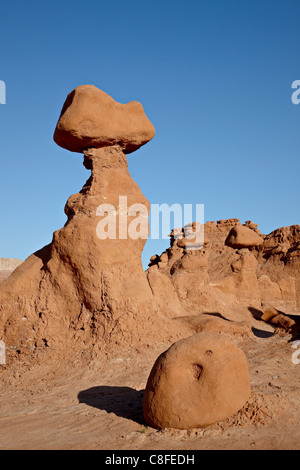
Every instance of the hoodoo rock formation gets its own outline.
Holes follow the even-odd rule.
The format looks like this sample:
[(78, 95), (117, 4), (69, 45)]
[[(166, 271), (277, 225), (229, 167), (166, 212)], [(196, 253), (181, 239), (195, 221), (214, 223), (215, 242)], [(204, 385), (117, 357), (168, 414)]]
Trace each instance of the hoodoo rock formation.
[[(44, 367), (48, 360), (55, 364), (79, 357), (89, 362), (97, 350), (107, 354), (123, 348), (139, 348), (174, 344), (156, 360), (147, 384), (144, 399), (144, 413), (147, 423), (157, 428), (168, 426), (182, 428), (205, 426), (227, 418), (242, 408), (250, 394), (250, 382), (246, 356), (227, 335), (251, 336), (258, 320), (269, 323), (264, 328), (280, 328), (289, 333), (299, 332), (300, 286), (300, 225), (277, 229), (269, 235), (262, 235), (256, 224), (249, 220), (243, 225), (237, 218), (205, 223), (203, 243), (192, 237), (196, 223), (172, 230), (170, 247), (163, 254), (152, 256), (147, 272), (142, 269), (141, 255), (149, 232), (148, 219), (150, 204), (128, 172), (127, 155), (151, 140), (155, 132), (140, 103), (120, 104), (92, 85), (79, 86), (68, 95), (54, 133), (54, 141), (66, 150), (83, 154), (83, 165), (92, 173), (80, 192), (69, 197), (65, 207), (66, 225), (55, 232), (51, 243), (29, 257), (6, 279), (0, 282), (0, 341), (4, 341), (8, 367), (17, 358), (40, 358)], [(144, 237), (132, 236), (132, 226), (137, 233), (143, 231)]]
[(234, 248), (249, 248), (259, 246), (263, 244), (263, 240), (261, 236), (257, 234), (255, 230), (252, 229), (248, 226), (237, 225), (232, 228), (225, 242), (227, 246)]
[[(104, 220), (107, 212), (98, 210), (99, 207), (113, 206), (118, 214), (119, 196), (126, 196), (128, 208), (134, 204), (141, 204), (148, 209), (150, 205), (128, 172), (126, 153), (132, 152), (150, 140), (154, 135), (154, 128), (145, 115), (142, 106), (135, 102), (124, 105), (117, 103), (102, 91), (92, 86), (84, 86), (76, 89), (69, 95), (64, 105), (54, 136), (57, 143), (70, 150), (84, 153), (84, 165), (92, 174), (80, 192), (70, 197), (65, 208), (67, 221), (64, 227), (54, 233), (52, 243), (29, 257), (0, 287), (0, 339), (5, 341), (8, 355), (27, 353), (31, 354), (42, 349), (63, 350), (67, 356), (67, 340), (72, 341), (71, 351), (84, 349), (88, 344), (102, 346), (107, 343), (134, 344), (147, 336), (149, 340), (154, 319), (159, 331), (168, 331), (167, 321), (161, 315), (153, 300), (153, 294), (142, 267), (141, 255), (146, 239), (133, 239), (129, 237), (118, 237), (120, 218), (116, 217), (116, 239), (101, 239), (97, 230), (99, 222)], [(127, 210), (126, 230), (134, 218)]]

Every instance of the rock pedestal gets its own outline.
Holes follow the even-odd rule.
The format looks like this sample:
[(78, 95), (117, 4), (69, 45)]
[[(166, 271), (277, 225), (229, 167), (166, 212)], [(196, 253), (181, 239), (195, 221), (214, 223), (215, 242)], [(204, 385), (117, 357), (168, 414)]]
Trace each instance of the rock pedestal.
[[(9, 352), (32, 353), (49, 348), (56, 351), (64, 351), (65, 356), (88, 345), (129, 344), (137, 338), (147, 334), (145, 327), (156, 312), (153, 302), (153, 295), (142, 266), (141, 255), (148, 236), (148, 217), (150, 205), (128, 172), (126, 153), (134, 151), (153, 137), (154, 129), (139, 103), (133, 102), (123, 106), (104, 93), (91, 85), (77, 88), (68, 96), (55, 131), (55, 139), (58, 144), (73, 151), (84, 153), (84, 165), (92, 174), (80, 192), (71, 196), (65, 207), (67, 221), (64, 227), (54, 233), (52, 243), (29, 257), (0, 288), (0, 339), (5, 341)], [(67, 349), (68, 339), (72, 347)]]

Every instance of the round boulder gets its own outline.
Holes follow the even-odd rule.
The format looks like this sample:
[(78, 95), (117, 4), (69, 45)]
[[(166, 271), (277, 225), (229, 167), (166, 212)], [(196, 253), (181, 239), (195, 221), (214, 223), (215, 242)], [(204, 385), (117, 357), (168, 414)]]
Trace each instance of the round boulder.
[(230, 232), (225, 242), (227, 246), (238, 249), (243, 248), (247, 248), (256, 247), (262, 245), (264, 241), (262, 237), (255, 231), (248, 227), (240, 225), (236, 225), (238, 226), (233, 227)]
[(247, 401), (251, 392), (247, 359), (243, 351), (234, 344), (230, 339), (211, 332), (201, 332), (190, 337), (176, 342), (156, 360), (149, 377), (144, 394), (143, 409), (146, 422), (151, 426), (158, 429), (168, 427), (180, 429), (187, 429), (206, 426), (227, 419), (241, 409)]

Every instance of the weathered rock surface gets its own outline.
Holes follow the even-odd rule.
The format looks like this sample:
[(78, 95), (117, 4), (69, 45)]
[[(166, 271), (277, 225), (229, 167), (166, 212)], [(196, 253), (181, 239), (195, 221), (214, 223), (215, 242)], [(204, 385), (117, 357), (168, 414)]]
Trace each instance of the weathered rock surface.
[[(0, 327), (1, 335), (10, 349), (32, 354), (40, 349), (49, 348), (57, 351), (66, 349), (66, 345), (70, 340), (74, 349), (84, 349), (87, 345), (103, 348), (112, 344), (128, 345), (148, 341), (160, 335), (170, 338), (172, 329), (168, 323), (168, 317), (174, 317), (173, 304), (168, 307), (165, 302), (163, 313), (159, 308), (142, 267), (141, 255), (146, 239), (100, 239), (97, 235), (97, 225), (104, 217), (97, 215), (97, 208), (104, 203), (118, 207), (120, 195), (126, 195), (128, 206), (138, 203), (143, 205), (149, 209), (149, 203), (129, 174), (127, 167), (127, 159), (120, 147), (116, 145), (99, 149), (92, 149), (85, 152), (85, 163), (92, 171), (92, 175), (81, 192), (70, 197), (66, 205), (65, 211), (68, 217), (66, 225), (54, 233), (52, 243), (27, 259), (0, 288)], [(128, 215), (126, 229), (135, 217)], [(119, 220), (117, 216), (116, 230), (119, 231)], [(155, 332), (152, 326), (155, 318)]]
[[(289, 314), (299, 314), (300, 307), (300, 225), (284, 227), (275, 231), (268, 235), (261, 235), (257, 225), (248, 220), (243, 226), (238, 219), (229, 219), (216, 222), (208, 222), (204, 224), (205, 243), (202, 249), (196, 250), (189, 250), (189, 246), (184, 243), (184, 228), (175, 230), (171, 233), (170, 246), (161, 256), (157, 255), (150, 261), (148, 272), (155, 270), (169, 278), (185, 310), (194, 316), (203, 313), (219, 313), (229, 320), (242, 321), (251, 321), (252, 315), (248, 309), (257, 309), (262, 311), (268, 307), (274, 307)], [(183, 238), (183, 242), (177, 238), (179, 233)]]
[(244, 406), (250, 395), (250, 380), (246, 355), (230, 339), (214, 333), (205, 332), (196, 334), (188, 338), (179, 341), (173, 345), (157, 359), (150, 374), (145, 390), (143, 404), (144, 416), (147, 423), (153, 427), (158, 428), (171, 427), (181, 429), (186, 429), (206, 426), (226, 419), (237, 412)]
[(55, 142), (60, 146), (68, 150), (81, 153), (85, 150), (91, 148), (99, 148), (112, 145), (119, 145), (126, 154), (133, 152), (151, 140), (155, 136), (155, 131), (154, 127), (145, 114), (142, 106), (139, 102), (133, 101), (126, 104), (120, 104), (107, 94), (94, 86), (90, 85), (84, 85), (76, 88), (69, 94), (63, 107), (54, 135)]
[(251, 224), (250, 226), (249, 222), (247, 226), (237, 225), (236, 227), (232, 228), (226, 240), (225, 244), (230, 247), (239, 249), (240, 248), (249, 248), (259, 246), (263, 244), (263, 238), (258, 235), (256, 231), (251, 229)]
[(294, 319), (280, 311), (272, 307), (269, 307), (264, 311), (262, 317), (261, 315), (261, 320), (270, 323), (274, 325), (278, 328), (285, 330), (288, 332), (297, 334), (299, 333), (300, 317), (294, 317)]
[[(62, 116), (70, 115), (78, 123), (84, 123), (90, 112), (97, 119), (104, 116), (110, 126), (105, 131), (112, 139), (106, 139), (100, 128), (92, 127), (94, 133), (99, 136), (99, 141), (88, 140), (82, 145), (98, 145), (102, 147), (84, 150), (84, 165), (92, 174), (80, 192), (71, 196), (65, 207), (67, 221), (64, 227), (54, 233), (52, 243), (30, 256), (0, 287), (0, 339), (5, 341), (8, 355), (37, 354), (41, 351), (51, 351), (49, 355), (59, 354), (64, 359), (89, 347), (104, 349), (110, 345), (131, 345), (150, 341), (160, 336), (170, 338), (172, 334), (168, 319), (174, 317), (174, 311), (165, 302), (163, 313), (159, 307), (159, 302), (155, 302), (154, 296), (142, 266), (141, 255), (147, 238), (133, 239), (125, 233), (125, 238), (120, 238), (120, 197), (126, 197), (127, 206), (122, 214), (126, 219), (121, 228), (127, 232), (135, 217), (128, 209), (134, 204), (140, 204), (149, 211), (150, 205), (129, 173), (125, 151), (132, 150), (149, 140), (152, 127), (142, 113), (141, 106), (136, 104), (120, 105), (99, 90), (83, 87), (68, 97)], [(116, 237), (101, 239), (98, 228), (100, 222), (105, 220), (107, 213), (98, 209), (109, 205), (114, 208)], [(123, 135), (117, 133), (117, 129), (124, 130)]]

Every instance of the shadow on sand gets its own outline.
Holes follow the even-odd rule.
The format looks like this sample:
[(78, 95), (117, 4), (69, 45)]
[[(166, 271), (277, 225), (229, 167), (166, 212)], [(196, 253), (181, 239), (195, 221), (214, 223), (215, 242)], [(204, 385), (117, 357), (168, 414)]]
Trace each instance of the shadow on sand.
[(142, 406), (144, 390), (138, 391), (128, 387), (106, 386), (96, 386), (79, 392), (78, 397), (79, 403), (84, 403), (89, 406), (102, 410), (104, 410), (108, 413), (113, 413), (118, 416), (127, 419), (132, 420), (139, 424), (144, 425), (145, 421), (143, 415), (143, 406)]
[[(255, 336), (259, 338), (269, 338), (273, 336), (274, 335), (274, 331), (267, 331), (252, 327), (252, 331)], [(252, 307), (248, 307), (248, 309), (252, 315), (254, 319), (261, 321), (262, 321), (261, 318), (263, 314), (263, 311), (260, 310)]]

